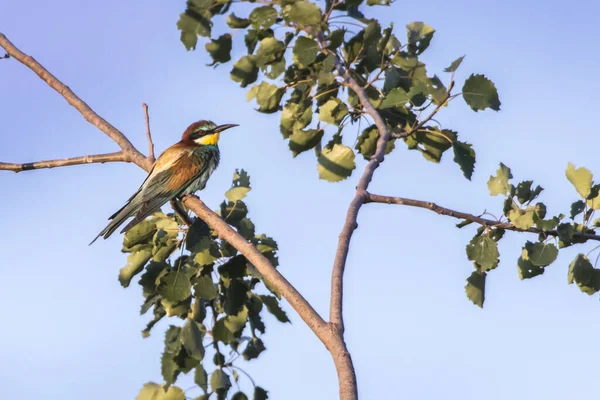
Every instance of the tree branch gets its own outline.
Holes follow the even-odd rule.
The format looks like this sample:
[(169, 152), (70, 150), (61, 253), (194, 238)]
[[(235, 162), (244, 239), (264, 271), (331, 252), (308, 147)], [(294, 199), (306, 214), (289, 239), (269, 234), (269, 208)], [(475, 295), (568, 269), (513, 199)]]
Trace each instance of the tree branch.
[(143, 103), (143, 107), (145, 116), (146, 130), (146, 136), (148, 141), (149, 149), (148, 158), (152, 160), (154, 162), (155, 159), (154, 146), (151, 135), (150, 125), (149, 118), (148, 107), (146, 103)]
[(133, 162), (137, 165), (145, 169), (149, 168), (153, 162), (141, 154), (125, 136), (125, 135), (97, 114), (68, 87), (60, 81), (32, 57), (22, 52), (9, 41), (4, 34), (0, 33), (0, 47), (4, 48), (7, 54), (20, 62), (29, 68), (34, 72), (52, 88), (58, 92), (68, 103), (79, 111), (85, 119), (103, 132), (118, 144), (127, 160)]
[[(544, 234), (550, 236), (558, 236), (557, 230), (546, 231), (533, 227), (526, 229), (521, 229), (508, 222), (501, 222), (450, 209), (437, 205), (436, 203), (418, 200), (409, 199), (398, 197), (385, 196), (368, 193), (366, 195), (366, 203), (377, 203), (402, 205), (427, 209), (438, 214), (477, 223), (483, 226), (493, 227), (512, 231), (533, 233), (538, 234)], [(600, 241), (600, 235), (592, 234), (588, 233), (576, 232), (573, 236), (590, 240)]]
[(174, 199), (170, 201), (170, 203), (175, 212), (188, 227), (192, 225), (193, 221), (188, 214), (183, 208), (180, 203), (177, 199)]
[(8, 163), (0, 162), (0, 170), (12, 171), (16, 173), (23, 171), (40, 169), (61, 167), (85, 164), (96, 163), (119, 162), (130, 162), (123, 152), (112, 153), (93, 155), (53, 160), (42, 161), (27, 163)]
[(349, 71), (345, 70), (338, 58), (337, 63), (338, 72), (344, 79), (347, 86), (356, 93), (366, 113), (372, 117), (379, 132), (375, 154), (370, 159), (358, 183), (355, 196), (349, 206), (343, 228), (340, 234), (332, 274), (330, 312), (330, 321), (336, 325), (342, 334), (344, 330), (343, 315), (343, 276), (352, 235), (357, 226), (357, 217), (360, 209), (366, 200), (366, 192), (375, 171), (383, 160), (387, 143), (391, 137), (386, 124), (380, 114), (373, 106), (369, 100), (365, 89), (358, 84)]

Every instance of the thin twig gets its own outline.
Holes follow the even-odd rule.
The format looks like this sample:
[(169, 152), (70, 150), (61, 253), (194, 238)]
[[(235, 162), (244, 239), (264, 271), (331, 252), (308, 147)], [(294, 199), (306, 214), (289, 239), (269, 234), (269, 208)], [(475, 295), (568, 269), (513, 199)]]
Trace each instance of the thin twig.
[(126, 157), (123, 152), (112, 153), (93, 155), (53, 160), (40, 161), (27, 163), (8, 163), (0, 162), (0, 170), (4, 170), (17, 172), (40, 169), (47, 169), (59, 167), (96, 163), (119, 162), (130, 162), (131, 160)]
[[(557, 230), (546, 231), (533, 227), (526, 229), (518, 228), (511, 223), (507, 222), (501, 222), (494, 220), (484, 218), (471, 214), (454, 210), (437, 205), (436, 203), (399, 197), (385, 196), (368, 193), (366, 195), (366, 203), (377, 203), (403, 205), (427, 209), (438, 214), (477, 223), (483, 226), (496, 228), (513, 231), (540, 234), (544, 234), (550, 236), (558, 236)], [(590, 233), (576, 232), (572, 236), (592, 240), (600, 241), (600, 235)]]
[(155, 160), (154, 145), (152, 140), (150, 126), (149, 118), (148, 107), (146, 103), (143, 103), (143, 107), (145, 116), (146, 130), (146, 136), (148, 141), (149, 149), (148, 158), (152, 160), (153, 161)]

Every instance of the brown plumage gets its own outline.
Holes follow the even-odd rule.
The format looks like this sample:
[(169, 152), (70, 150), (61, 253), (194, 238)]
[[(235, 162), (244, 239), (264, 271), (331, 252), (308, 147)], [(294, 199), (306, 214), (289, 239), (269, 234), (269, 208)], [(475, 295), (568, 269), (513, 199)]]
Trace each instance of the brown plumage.
[(193, 123), (184, 131), (181, 141), (166, 149), (156, 160), (149, 174), (136, 193), (132, 195), (123, 207), (109, 217), (111, 221), (90, 244), (100, 237), (107, 238), (130, 217), (134, 217), (120, 232), (124, 233), (153, 213), (159, 210), (164, 204), (173, 199), (203, 189), (209, 177), (218, 165), (220, 157), (218, 143), (220, 132), (238, 125), (230, 124), (217, 126), (211, 121), (202, 120)]

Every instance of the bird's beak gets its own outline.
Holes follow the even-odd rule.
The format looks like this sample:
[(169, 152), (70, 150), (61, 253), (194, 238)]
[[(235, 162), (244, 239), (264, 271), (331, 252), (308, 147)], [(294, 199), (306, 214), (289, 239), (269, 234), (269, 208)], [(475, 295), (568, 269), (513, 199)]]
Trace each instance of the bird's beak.
[(224, 125), (220, 125), (213, 129), (213, 132), (221, 132), (231, 128), (239, 126), (238, 124), (222, 124)]

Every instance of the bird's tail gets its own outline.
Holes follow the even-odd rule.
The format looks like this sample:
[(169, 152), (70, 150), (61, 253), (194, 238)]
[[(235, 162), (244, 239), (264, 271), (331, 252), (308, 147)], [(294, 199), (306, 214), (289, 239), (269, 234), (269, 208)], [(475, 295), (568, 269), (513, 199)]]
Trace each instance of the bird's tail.
[(98, 238), (102, 237), (106, 239), (112, 235), (127, 219), (137, 213), (142, 205), (134, 196), (129, 202), (108, 219), (112, 221), (92, 240), (89, 245), (93, 244)]

